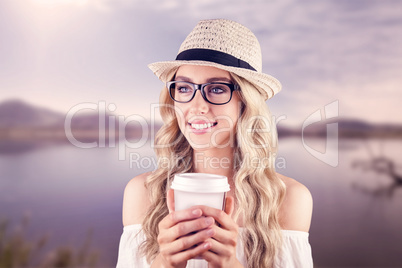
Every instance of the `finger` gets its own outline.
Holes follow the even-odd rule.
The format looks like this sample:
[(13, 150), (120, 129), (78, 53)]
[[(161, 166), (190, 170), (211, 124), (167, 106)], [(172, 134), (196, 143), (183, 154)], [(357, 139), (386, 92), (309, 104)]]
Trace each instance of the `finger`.
[(230, 216), (231, 216), (234, 210), (234, 198), (231, 196), (227, 197), (226, 198), (224, 211)]
[(175, 211), (174, 196), (174, 191), (173, 189), (169, 189), (167, 193), (167, 204), (169, 212), (169, 213), (173, 211)]
[(192, 248), (197, 246), (213, 236), (215, 232), (212, 228), (208, 228), (203, 230), (187, 236), (184, 236), (178, 239), (167, 245), (162, 246), (163, 249), (166, 254), (171, 255), (176, 254), (183, 251), (188, 250)]
[(168, 229), (180, 222), (183, 221), (187, 221), (201, 217), (202, 213), (202, 210), (198, 208), (192, 208), (188, 209), (179, 211), (173, 211), (168, 215), (160, 221), (159, 226), (160, 229)]
[(211, 241), (212, 247), (211, 245), (211, 250), (219, 255), (223, 255), (226, 256), (230, 253), (230, 249), (236, 248), (238, 240), (237, 235), (236, 233), (227, 231), (220, 228), (215, 228), (215, 234), (211, 237), (213, 238), (207, 241)]
[(212, 239), (208, 239), (205, 243), (210, 243), (210, 249), (201, 254), (200, 257), (201, 257), (208, 262), (210, 268), (211, 267), (221, 267), (221, 259), (224, 258), (228, 259), (226, 258), (236, 257), (236, 250), (235, 248), (231, 248), (226, 245), (221, 244), (216, 241)]
[(175, 240), (181, 237), (189, 235), (189, 234), (203, 230), (213, 225), (214, 221), (215, 220), (211, 217), (200, 217), (200, 218), (193, 220), (180, 222), (173, 226), (166, 232), (162, 235), (160, 237), (159, 242), (162, 243), (167, 243)]
[(218, 242), (224, 245), (232, 247), (236, 247), (237, 246), (238, 238), (238, 232), (235, 230), (229, 230), (223, 229), (220, 227), (215, 225), (211, 227), (214, 229), (215, 233), (212, 238)]
[(170, 261), (173, 266), (176, 266), (176, 264), (182, 263), (186, 261), (194, 258), (201, 255), (210, 249), (211, 244), (209, 243), (204, 243), (206, 242), (202, 243), (196, 247), (192, 249), (187, 250), (173, 255), (173, 256), (170, 257), (171, 261)]
[(219, 262), (220, 256), (217, 254), (211, 251), (211, 249), (207, 251), (205, 251), (200, 255), (199, 256), (205, 260), (206, 261), (207, 261), (209, 266), (207, 267), (219, 267), (219, 265), (217, 265), (221, 262)]
[(203, 216), (209, 216), (214, 218), (221, 226), (223, 228), (227, 230), (237, 230), (238, 228), (237, 224), (236, 224), (230, 216), (224, 211), (210, 207), (206, 206), (197, 206), (198, 209), (199, 207), (202, 211)]

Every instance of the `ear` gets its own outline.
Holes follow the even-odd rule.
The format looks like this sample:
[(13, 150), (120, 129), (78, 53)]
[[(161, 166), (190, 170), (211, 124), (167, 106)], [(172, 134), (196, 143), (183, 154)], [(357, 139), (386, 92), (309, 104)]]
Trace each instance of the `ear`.
[(173, 211), (175, 211), (174, 198), (174, 191), (173, 189), (169, 189), (167, 193), (167, 204), (169, 211), (170, 214)]
[(231, 216), (234, 210), (234, 198), (231, 196), (227, 197), (226, 196), (225, 209), (224, 207), (224, 212), (230, 216)]

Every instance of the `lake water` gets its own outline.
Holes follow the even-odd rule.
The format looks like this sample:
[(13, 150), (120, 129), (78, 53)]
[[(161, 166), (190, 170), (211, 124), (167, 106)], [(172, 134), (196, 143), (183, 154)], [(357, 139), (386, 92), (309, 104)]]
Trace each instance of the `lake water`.
[[(140, 173), (153, 169), (153, 151), (148, 144), (139, 149), (131, 149), (123, 154), (125, 159), (119, 160), (119, 153), (117, 148), (82, 149), (69, 145), (46, 147), (25, 152), (0, 154), (0, 219), (5, 218), (10, 221), (10, 232), (19, 226), (23, 215), (29, 214), (30, 222), (26, 230), (26, 239), (35, 241), (46, 233), (50, 234), (48, 248), (55, 248), (62, 245), (77, 247), (82, 244), (89, 230), (93, 230), (92, 247), (100, 252), (100, 267), (113, 267), (116, 262), (119, 239), (122, 231), (121, 216), (121, 207), (124, 187), (130, 179)], [(339, 146), (339, 165), (333, 168), (311, 155), (297, 138), (280, 139), (277, 172), (299, 180), (309, 188), (314, 198), (314, 211), (310, 237), (316, 267), (402, 267), (402, 186), (391, 187), (392, 181), (388, 175), (370, 170), (363, 166), (353, 167), (354, 161), (369, 161), (374, 156), (384, 155), (396, 163), (396, 172), (402, 173), (402, 140), (341, 140)], [(325, 140), (309, 140), (308, 146), (322, 151), (325, 146)]]

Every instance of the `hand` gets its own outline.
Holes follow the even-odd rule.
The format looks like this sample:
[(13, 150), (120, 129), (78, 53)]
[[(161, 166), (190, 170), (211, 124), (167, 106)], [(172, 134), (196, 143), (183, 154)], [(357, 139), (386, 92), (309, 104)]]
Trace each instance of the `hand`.
[(173, 190), (169, 190), (167, 197), (167, 202), (169, 210), (169, 214), (159, 223), (159, 230), (158, 241), (160, 252), (158, 261), (165, 267), (185, 267), (188, 260), (200, 255), (211, 249), (212, 242), (204, 242), (215, 234), (215, 231), (212, 227), (214, 223), (214, 219), (211, 217), (202, 217), (202, 210), (199, 208), (191, 208), (186, 210), (174, 211), (174, 203)]
[(211, 244), (211, 248), (200, 255), (209, 263), (209, 268), (222, 267), (242, 267), (236, 256), (236, 250), (238, 235), (238, 226), (231, 217), (234, 210), (234, 201), (233, 197), (227, 197), (224, 211), (206, 206), (199, 206), (203, 212), (203, 216), (208, 217), (213, 217), (219, 225), (215, 225), (212, 227), (215, 232), (215, 234), (205, 242)]

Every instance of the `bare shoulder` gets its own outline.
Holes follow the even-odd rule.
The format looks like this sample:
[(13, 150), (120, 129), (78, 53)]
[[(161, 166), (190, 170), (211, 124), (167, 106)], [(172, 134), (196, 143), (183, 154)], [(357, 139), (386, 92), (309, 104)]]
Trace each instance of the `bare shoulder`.
[(146, 178), (152, 173), (148, 172), (139, 175), (130, 180), (126, 186), (124, 191), (123, 206), (123, 225), (125, 226), (135, 224), (141, 224), (149, 205), (149, 201), (148, 194), (145, 184)]
[(286, 187), (286, 194), (283, 202), (280, 209), (279, 216), (279, 221), (282, 229), (288, 230), (292, 230), (308, 232), (310, 227), (312, 214), (313, 204), (312, 196), (308, 188), (296, 180), (277, 173), (277, 175), (284, 183)]

